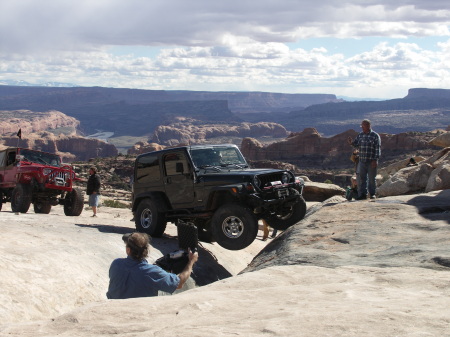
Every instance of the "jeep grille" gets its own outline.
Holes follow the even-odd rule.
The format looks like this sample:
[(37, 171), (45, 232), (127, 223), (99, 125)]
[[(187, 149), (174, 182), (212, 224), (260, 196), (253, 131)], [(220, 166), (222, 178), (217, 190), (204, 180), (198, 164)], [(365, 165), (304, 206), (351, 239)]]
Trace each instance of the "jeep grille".
[(281, 173), (276, 173), (264, 175), (259, 175), (258, 178), (260, 179), (261, 183), (260, 188), (264, 188), (272, 186), (272, 182), (281, 182), (282, 174), (285, 172), (279, 172)]
[(65, 180), (66, 178), (66, 173), (63, 171), (56, 171), (58, 172), (53, 172), (49, 174), (48, 179), (49, 182), (53, 182), (53, 180), (55, 184), (59, 186), (64, 186), (66, 182)]

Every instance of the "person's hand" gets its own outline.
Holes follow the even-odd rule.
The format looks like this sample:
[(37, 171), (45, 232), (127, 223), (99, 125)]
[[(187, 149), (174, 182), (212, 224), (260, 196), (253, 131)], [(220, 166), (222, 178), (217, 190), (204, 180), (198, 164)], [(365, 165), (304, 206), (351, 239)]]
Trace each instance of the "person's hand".
[(198, 252), (192, 252), (190, 248), (188, 248), (189, 261), (193, 264), (196, 262), (197, 262), (198, 258)]
[(372, 160), (371, 164), (372, 168), (376, 168), (378, 163), (377, 162), (376, 160)]

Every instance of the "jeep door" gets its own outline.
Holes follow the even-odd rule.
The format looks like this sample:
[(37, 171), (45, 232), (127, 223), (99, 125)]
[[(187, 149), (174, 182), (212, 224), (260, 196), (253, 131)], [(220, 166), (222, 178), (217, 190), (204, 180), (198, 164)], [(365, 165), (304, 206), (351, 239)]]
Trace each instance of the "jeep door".
[(16, 162), (16, 156), (17, 152), (16, 149), (9, 149), (2, 153), (5, 153), (0, 164), (0, 176), (1, 186), (4, 188), (10, 188), (15, 187), (16, 183), (16, 175), (17, 171)]
[(185, 153), (181, 151), (167, 152), (163, 157), (164, 184), (165, 186), (166, 194), (173, 207), (183, 207), (183, 204), (187, 205), (193, 202), (194, 198), (194, 183), (193, 179), (192, 168)]

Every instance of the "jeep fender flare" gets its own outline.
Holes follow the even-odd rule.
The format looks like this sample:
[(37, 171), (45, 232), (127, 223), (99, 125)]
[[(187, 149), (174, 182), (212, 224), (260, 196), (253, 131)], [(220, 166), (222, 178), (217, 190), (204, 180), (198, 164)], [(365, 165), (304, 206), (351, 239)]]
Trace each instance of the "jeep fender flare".
[(226, 203), (230, 203), (240, 201), (242, 193), (243, 188), (243, 184), (233, 184), (229, 185), (220, 186), (212, 188), (209, 194), (207, 202), (207, 209), (215, 209)]
[(160, 212), (165, 212), (169, 210), (170, 208), (169, 206), (170, 204), (165, 194), (161, 192), (154, 192), (150, 193), (147, 193), (139, 194), (135, 199), (133, 203), (132, 209), (132, 213), (136, 211), (138, 206), (142, 200), (146, 199), (150, 199), (155, 203), (157, 207)]

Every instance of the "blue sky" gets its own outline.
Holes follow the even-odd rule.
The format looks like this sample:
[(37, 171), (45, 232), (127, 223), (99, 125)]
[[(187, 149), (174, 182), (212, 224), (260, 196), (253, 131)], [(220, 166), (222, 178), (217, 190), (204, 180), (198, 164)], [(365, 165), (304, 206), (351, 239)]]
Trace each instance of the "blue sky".
[(14, 80), (32, 83), (59, 82), (85, 86), (123, 87), (160, 90), (261, 91), (292, 93), (326, 93), (349, 97), (394, 98), (406, 96), (409, 88), (450, 88), (450, 6), (446, 0), (346, 1), (260, 0), (232, 0), (222, 1), (200, 0), (0, 0), (0, 81)]

